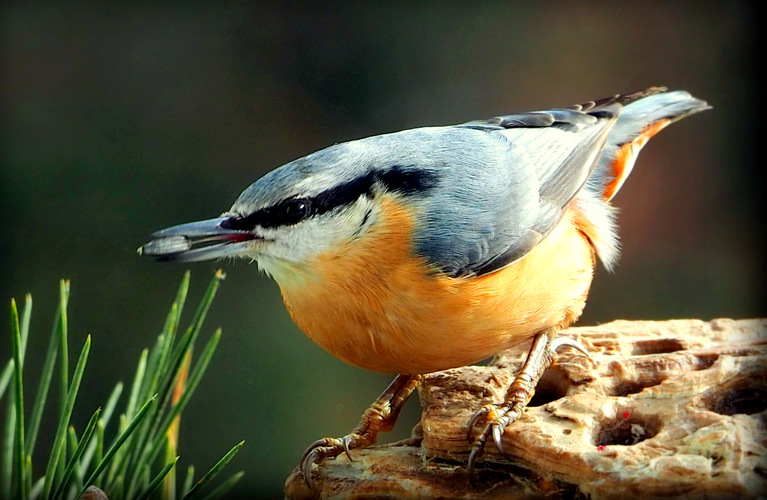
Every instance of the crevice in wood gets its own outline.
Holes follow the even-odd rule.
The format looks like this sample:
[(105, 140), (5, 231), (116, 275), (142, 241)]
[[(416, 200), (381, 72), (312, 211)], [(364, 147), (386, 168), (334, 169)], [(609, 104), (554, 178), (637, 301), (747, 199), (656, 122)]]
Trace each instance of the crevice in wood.
[(473, 413), (485, 403), (501, 401), (526, 352), (526, 346), (499, 354), (486, 366), (471, 366), (427, 375), (420, 387), (422, 442), (352, 451), (353, 463), (343, 456), (320, 464), (316, 491), (309, 491), (296, 471), (286, 480), (286, 498), (625, 498), (629, 497), (704, 498), (757, 498), (767, 491), (767, 319), (719, 320), (619, 321), (592, 327), (574, 327), (559, 334), (574, 337), (590, 351), (591, 359), (565, 348), (556, 364), (546, 372), (526, 413), (506, 429), (502, 442), (512, 461), (505, 460), (492, 444), (488, 445), (478, 471), (478, 488), (471, 487), (465, 468), (470, 446), (466, 438), (466, 425)]

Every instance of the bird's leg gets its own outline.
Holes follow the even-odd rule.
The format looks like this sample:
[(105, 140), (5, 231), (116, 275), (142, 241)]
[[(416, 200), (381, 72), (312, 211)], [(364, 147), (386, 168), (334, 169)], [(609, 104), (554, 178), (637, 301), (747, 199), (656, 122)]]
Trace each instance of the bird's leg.
[[(530, 400), (534, 396), (536, 386), (546, 368), (555, 363), (557, 358), (556, 350), (564, 346), (569, 346), (579, 350), (588, 356), (586, 349), (575, 340), (564, 337), (556, 337), (556, 330), (544, 330), (535, 336), (532, 345), (525, 362), (508, 391), (504, 402), (500, 404), (487, 404), (475, 413), (469, 422), (467, 438), (473, 443), (467, 466), (467, 471), (473, 484), (475, 463), (482, 452), (488, 437), (492, 434), (494, 443), (500, 452), (505, 456), (502, 444), (502, 437), (506, 426), (520, 418)], [(486, 425), (476, 439), (472, 440), (471, 436), (474, 425), (484, 416)]]
[(351, 433), (341, 438), (326, 438), (320, 439), (311, 444), (304, 453), (300, 464), (300, 468), (305, 481), (309, 487), (313, 487), (311, 474), (313, 465), (327, 458), (334, 458), (342, 453), (346, 453), (347, 457), (352, 460), (350, 449), (372, 446), (376, 444), (378, 433), (391, 430), (403, 406), (421, 379), (421, 375), (413, 375), (399, 374), (376, 401), (363, 413), (360, 423)]

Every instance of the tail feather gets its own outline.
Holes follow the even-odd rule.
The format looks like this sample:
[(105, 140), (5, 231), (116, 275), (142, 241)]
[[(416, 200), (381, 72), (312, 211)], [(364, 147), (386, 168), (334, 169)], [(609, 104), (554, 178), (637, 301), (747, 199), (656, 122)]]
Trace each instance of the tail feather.
[(610, 200), (619, 190), (630, 173), (640, 150), (651, 137), (671, 123), (690, 115), (711, 108), (706, 102), (695, 98), (685, 91), (661, 92), (663, 88), (653, 88), (646, 91), (630, 95), (634, 99), (629, 99), (608, 137), (601, 157), (594, 171), (587, 182), (587, 189), (594, 193), (600, 193), (605, 200)]
[(668, 125), (691, 114), (711, 108), (706, 102), (695, 98), (685, 91), (665, 92), (665, 88), (655, 87), (644, 91), (610, 98), (580, 105), (584, 109), (596, 108), (617, 102), (624, 105), (617, 120), (609, 133), (601, 156), (584, 189), (580, 192), (572, 205), (576, 224), (590, 240), (605, 268), (611, 271), (617, 262), (621, 250), (615, 219), (617, 210), (608, 203), (621, 187), (631, 171), (640, 150), (649, 139)]

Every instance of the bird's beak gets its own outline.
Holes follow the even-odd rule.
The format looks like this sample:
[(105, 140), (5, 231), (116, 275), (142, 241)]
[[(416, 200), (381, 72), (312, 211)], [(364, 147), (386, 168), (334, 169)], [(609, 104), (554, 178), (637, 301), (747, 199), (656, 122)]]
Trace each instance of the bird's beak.
[(245, 254), (249, 249), (249, 242), (263, 239), (249, 231), (232, 230), (221, 227), (226, 218), (218, 218), (175, 226), (153, 233), (151, 241), (138, 249), (139, 254), (151, 256), (160, 261), (193, 262), (209, 260), (225, 257), (233, 257)]

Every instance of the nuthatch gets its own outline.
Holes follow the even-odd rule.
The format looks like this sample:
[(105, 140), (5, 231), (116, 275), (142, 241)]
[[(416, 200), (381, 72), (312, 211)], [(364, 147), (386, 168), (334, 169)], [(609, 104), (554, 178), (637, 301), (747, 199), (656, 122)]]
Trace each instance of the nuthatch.
[(302, 458), (302, 472), (310, 486), (313, 463), (376, 442), (378, 431), (388, 430), (422, 374), (475, 363), (515, 345), (532, 339), (531, 352), (503, 402), (481, 408), (469, 422), (469, 432), (482, 419), (484, 428), (475, 439), (468, 465), (470, 473), (490, 434), (501, 451), (501, 436), (506, 426), (522, 414), (543, 371), (556, 359), (556, 348), (567, 345), (583, 350), (578, 343), (555, 334), (575, 321), (583, 311), (597, 256), (608, 270), (614, 268), (619, 252), (615, 212), (609, 203), (631, 171), (638, 153), (649, 138), (670, 123), (710, 106), (685, 92), (654, 88), (561, 109), (515, 114), (453, 126), (419, 128), (338, 144), (291, 162), (271, 172), (248, 187), (221, 217), (168, 228), (153, 234), (154, 239), (139, 250), (160, 260), (189, 262), (228, 257), (247, 257), (276, 280), (293, 320), (311, 339), (340, 359), (369, 370), (399, 374), (378, 400), (366, 411), (359, 426), (342, 439), (324, 438), (312, 444)]

